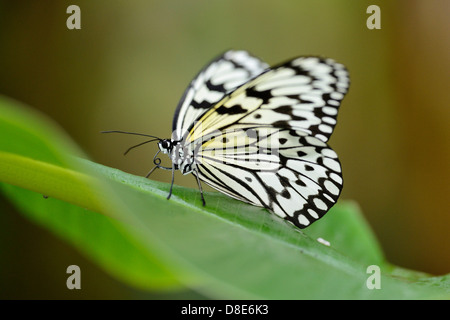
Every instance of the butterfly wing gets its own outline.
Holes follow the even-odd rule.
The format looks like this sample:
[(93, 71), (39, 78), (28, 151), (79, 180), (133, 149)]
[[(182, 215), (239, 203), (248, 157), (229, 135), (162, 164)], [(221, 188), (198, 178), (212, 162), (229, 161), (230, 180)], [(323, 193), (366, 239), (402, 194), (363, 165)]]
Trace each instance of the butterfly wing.
[(187, 140), (196, 151), (198, 161), (196, 173), (201, 180), (222, 192), (240, 200), (268, 208), (278, 215), (290, 221), (300, 228), (304, 228), (323, 216), (336, 203), (342, 188), (341, 166), (335, 152), (326, 144), (336, 124), (337, 112), (341, 101), (347, 91), (349, 84), (348, 74), (344, 67), (330, 59), (323, 59), (315, 57), (301, 57), (270, 69), (223, 98), (220, 102), (204, 114), (190, 130)]
[(214, 188), (236, 199), (269, 209), (279, 216), (290, 221), (299, 227), (304, 228), (324, 215), (336, 202), (342, 189), (342, 182), (341, 167), (337, 155), (326, 143), (319, 139), (308, 135), (303, 130), (298, 130), (263, 127), (254, 128), (226, 130), (205, 142), (197, 155), (198, 162), (197, 169), (199, 178)]
[(237, 51), (231, 50), (226, 52), (211, 62), (205, 67), (199, 73), (191, 82), (189, 86), (184, 93), (176, 109), (173, 121), (174, 140), (179, 140), (196, 119), (222, 99), (225, 95), (264, 71), (269, 66), (245, 51)]
[(324, 59), (317, 57), (301, 57), (270, 69), (254, 79), (243, 85), (225, 97), (212, 108), (205, 112), (196, 125), (192, 127), (188, 138), (192, 141), (215, 130), (222, 130), (234, 126), (246, 127), (262, 125), (300, 130), (323, 141), (327, 142), (336, 124), (338, 111), (341, 101), (349, 88), (349, 80), (348, 73), (344, 66), (330, 59)]

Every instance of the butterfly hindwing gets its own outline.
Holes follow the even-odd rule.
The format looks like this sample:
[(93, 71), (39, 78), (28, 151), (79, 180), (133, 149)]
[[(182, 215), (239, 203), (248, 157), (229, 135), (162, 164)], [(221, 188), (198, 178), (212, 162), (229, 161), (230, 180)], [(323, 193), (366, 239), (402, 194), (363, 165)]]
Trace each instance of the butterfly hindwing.
[(279, 216), (292, 222), (299, 227), (303, 228), (324, 215), (338, 199), (342, 186), (341, 166), (336, 154), (326, 143), (315, 137), (309, 136), (300, 130), (296, 130), (265, 127), (257, 127), (244, 130), (238, 129), (224, 132), (205, 142), (197, 155), (198, 162), (197, 167), (199, 178), (214, 188), (236, 199), (267, 208)]

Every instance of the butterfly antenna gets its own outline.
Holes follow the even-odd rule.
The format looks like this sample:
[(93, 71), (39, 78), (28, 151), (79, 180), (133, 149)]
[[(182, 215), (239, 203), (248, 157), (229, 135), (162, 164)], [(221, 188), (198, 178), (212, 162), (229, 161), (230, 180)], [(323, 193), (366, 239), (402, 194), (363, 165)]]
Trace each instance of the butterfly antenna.
[(109, 131), (101, 131), (101, 133), (117, 133), (134, 135), (143, 136), (152, 138), (154, 139), (148, 140), (133, 146), (127, 149), (124, 153), (125, 156), (130, 150), (151, 142), (159, 140), (159, 141), (163, 140), (160, 138), (152, 135), (137, 133), (133, 132), (129, 132), (116, 130), (113, 130)]
[(101, 131), (101, 133), (118, 133), (125, 134), (136, 135), (148, 137), (153, 138), (159, 140), (164, 140), (158, 137), (146, 134), (137, 133), (133, 132), (129, 132), (116, 130), (112, 130), (110, 131)]
[(159, 140), (160, 139), (150, 139), (152, 140), (148, 140), (133, 146), (127, 149), (124, 153), (125, 156), (130, 150), (131, 150), (138, 147), (151, 142)]

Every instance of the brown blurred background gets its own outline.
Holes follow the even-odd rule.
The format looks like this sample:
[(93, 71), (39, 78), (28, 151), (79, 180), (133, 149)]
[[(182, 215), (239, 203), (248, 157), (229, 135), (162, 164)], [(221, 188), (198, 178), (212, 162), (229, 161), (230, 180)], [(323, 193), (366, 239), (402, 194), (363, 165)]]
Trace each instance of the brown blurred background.
[[(142, 147), (123, 158), (122, 151), (141, 140), (131, 136), (101, 135), (99, 131), (111, 129), (135, 131), (169, 138), (174, 109), (188, 83), (206, 62), (227, 49), (246, 49), (272, 65), (298, 55), (318, 54), (332, 58), (348, 66), (352, 81), (349, 94), (343, 101), (336, 130), (329, 143), (339, 154), (343, 165), (345, 182), (342, 198), (357, 201), (381, 243), (389, 261), (397, 265), (438, 275), (450, 272), (450, 220), (447, 197), (450, 193), (450, 92), (450, 35), (448, 0), (348, 1), (325, 0), (307, 1), (187, 1), (183, 0), (135, 1), (100, 0), (92, 1), (6, 1), (0, 0), (0, 92), (39, 109), (60, 124), (94, 161), (138, 175), (146, 175), (157, 145)], [(4, 199), (0, 199), (0, 298), (142, 298), (176, 298), (180, 296), (141, 293), (117, 282), (45, 230), (40, 229), (18, 215)], [(65, 267), (76, 263), (97, 283), (81, 293), (67, 293)], [(67, 6), (77, 4), (81, 10), (81, 30), (70, 30), (66, 28)], [(381, 8), (381, 30), (368, 30), (366, 8), (373, 3)], [(195, 187), (195, 179), (176, 175), (176, 184)], [(168, 172), (155, 172), (153, 179), (170, 181)], [(197, 297), (195, 293), (187, 292), (180, 297)]]

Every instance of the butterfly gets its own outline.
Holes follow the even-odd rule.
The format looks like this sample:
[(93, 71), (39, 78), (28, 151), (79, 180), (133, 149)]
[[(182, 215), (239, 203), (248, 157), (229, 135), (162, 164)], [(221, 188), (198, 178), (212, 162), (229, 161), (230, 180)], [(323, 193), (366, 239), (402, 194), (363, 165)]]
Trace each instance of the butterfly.
[[(175, 111), (172, 138), (164, 139), (149, 135), (119, 131), (106, 131), (135, 134), (152, 138), (128, 149), (125, 153), (134, 148), (156, 140), (159, 148), (153, 160), (155, 167), (148, 173), (147, 177), (156, 169), (172, 170), (172, 181), (168, 197), (172, 194), (175, 170), (179, 170), (184, 174), (193, 174), (197, 181), (203, 203), (205, 205), (201, 181), (230, 197), (265, 208), (300, 228), (307, 227), (320, 218), (337, 202), (343, 186), (341, 165), (336, 153), (327, 144), (337, 122), (338, 109), (349, 87), (349, 76), (345, 67), (331, 59), (312, 56), (302, 56), (271, 67), (264, 62), (245, 51), (229, 50), (213, 60), (200, 71), (185, 91)], [(160, 152), (168, 155), (173, 163), (171, 167), (161, 166), (161, 159), (157, 157)]]

